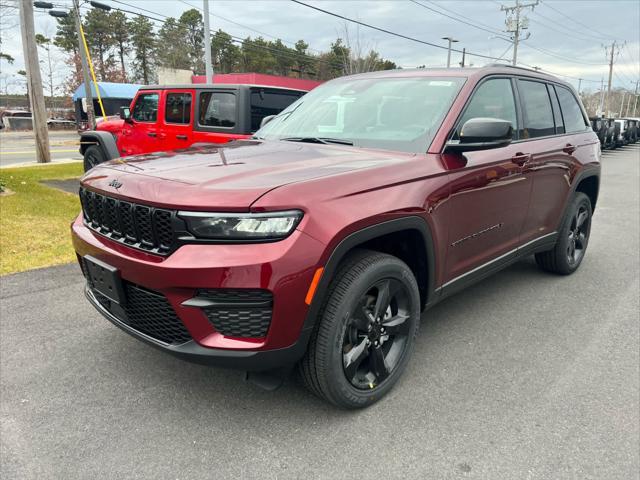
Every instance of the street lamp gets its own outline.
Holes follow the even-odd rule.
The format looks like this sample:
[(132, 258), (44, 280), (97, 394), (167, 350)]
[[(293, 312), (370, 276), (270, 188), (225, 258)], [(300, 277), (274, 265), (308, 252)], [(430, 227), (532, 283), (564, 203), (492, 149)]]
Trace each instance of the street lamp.
[(447, 64), (447, 68), (450, 68), (451, 52), (452, 43), (457, 43), (458, 41), (459, 40), (452, 38), (454, 37), (442, 37), (443, 40), (447, 40), (448, 42), (448, 47)]

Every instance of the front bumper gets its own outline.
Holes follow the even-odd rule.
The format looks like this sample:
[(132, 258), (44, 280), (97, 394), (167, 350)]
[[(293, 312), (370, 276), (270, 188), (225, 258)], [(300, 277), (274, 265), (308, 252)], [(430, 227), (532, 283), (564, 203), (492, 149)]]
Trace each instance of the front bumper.
[[(124, 281), (152, 290), (164, 296), (188, 331), (193, 340), (179, 345), (169, 345), (146, 335), (123, 322), (104, 308), (89, 289), (85, 292), (88, 299), (103, 316), (120, 328), (142, 341), (189, 361), (255, 371), (265, 370), (296, 362), (305, 352), (310, 326), (303, 327), (308, 308), (304, 300), (313, 275), (324, 249), (324, 245), (298, 230), (280, 242), (244, 245), (184, 245), (167, 257), (160, 257), (122, 245), (98, 234), (87, 228), (80, 217), (72, 225), (72, 236), (74, 248), (80, 257), (89, 255), (117, 269)], [(183, 304), (194, 297), (200, 289), (262, 289), (270, 291), (274, 297), (271, 321), (266, 336), (259, 338), (245, 338), (226, 336), (217, 331), (202, 309)]]
[(295, 343), (289, 347), (279, 349), (255, 351), (247, 350), (229, 350), (203, 347), (194, 340), (180, 345), (167, 345), (139, 331), (132, 328), (118, 319), (102, 306), (88, 287), (85, 287), (85, 295), (89, 301), (107, 320), (134, 337), (152, 346), (186, 361), (206, 365), (212, 365), (249, 371), (264, 371), (295, 363), (303, 356), (306, 349), (306, 338), (302, 337)]

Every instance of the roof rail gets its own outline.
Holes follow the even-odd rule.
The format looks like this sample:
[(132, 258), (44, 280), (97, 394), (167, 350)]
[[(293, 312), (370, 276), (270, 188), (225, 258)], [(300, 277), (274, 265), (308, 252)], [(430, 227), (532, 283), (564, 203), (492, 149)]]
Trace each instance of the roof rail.
[(519, 66), (515, 66), (510, 64), (496, 63), (485, 65), (488, 67), (503, 67), (528, 71), (542, 74), (551, 75), (543, 71), (531, 68), (528, 68)]

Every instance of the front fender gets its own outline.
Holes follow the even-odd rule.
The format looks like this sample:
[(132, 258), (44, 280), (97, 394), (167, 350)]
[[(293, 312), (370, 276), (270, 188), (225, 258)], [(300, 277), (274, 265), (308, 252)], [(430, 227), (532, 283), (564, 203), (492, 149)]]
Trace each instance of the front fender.
[(109, 132), (91, 130), (93, 131), (85, 131), (81, 133), (80, 144), (80, 152), (83, 156), (89, 146), (94, 145), (99, 145), (103, 152), (106, 160), (112, 160), (121, 156), (119, 152), (113, 135)]

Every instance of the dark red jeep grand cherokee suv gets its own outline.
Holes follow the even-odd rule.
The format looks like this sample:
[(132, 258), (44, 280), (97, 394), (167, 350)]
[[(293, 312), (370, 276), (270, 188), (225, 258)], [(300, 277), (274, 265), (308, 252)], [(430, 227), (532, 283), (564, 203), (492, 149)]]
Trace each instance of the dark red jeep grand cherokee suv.
[(253, 138), (216, 146), (109, 161), (89, 171), (82, 180), (80, 194), (83, 211), (72, 226), (74, 246), (87, 281), (86, 296), (103, 316), (136, 338), (188, 360), (244, 369), (263, 383), (295, 364), (309, 389), (336, 405), (349, 408), (368, 406), (390, 390), (406, 367), (418, 329), (421, 312), (445, 297), (531, 253), (545, 271), (572, 274), (584, 258), (599, 188), (600, 144), (573, 88), (556, 78), (520, 68), (491, 66), (479, 69), (388, 71), (339, 78), (315, 89), (266, 123)]

